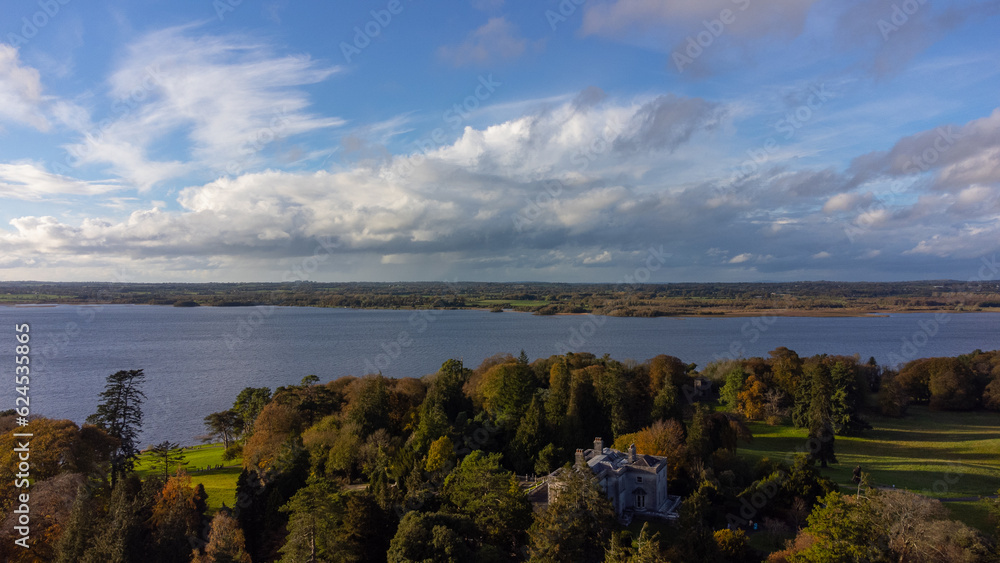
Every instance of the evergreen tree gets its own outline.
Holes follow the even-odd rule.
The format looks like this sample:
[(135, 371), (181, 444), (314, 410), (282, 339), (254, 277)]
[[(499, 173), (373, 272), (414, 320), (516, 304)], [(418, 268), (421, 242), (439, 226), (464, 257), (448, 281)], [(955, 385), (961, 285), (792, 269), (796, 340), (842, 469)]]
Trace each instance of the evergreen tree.
[(730, 410), (735, 410), (737, 406), (737, 399), (739, 394), (743, 389), (745, 383), (748, 377), (742, 367), (734, 367), (731, 371), (726, 374), (725, 383), (720, 392), (719, 401), (728, 406)]
[(406, 513), (400, 522), (386, 555), (388, 563), (432, 562), (437, 563), (464, 563), (477, 560), (474, 550), (467, 538), (474, 536), (474, 527), (471, 520), (466, 516), (457, 514), (431, 513), (411, 511)]
[(818, 461), (822, 467), (827, 467), (828, 463), (837, 463), (834, 451), (834, 433), (831, 409), (832, 384), (828, 367), (823, 363), (809, 363), (804, 370), (809, 379), (811, 395), (808, 412), (808, 427), (809, 431), (808, 448), (811, 460)]
[(686, 498), (680, 508), (679, 520), (682, 537), (680, 549), (683, 561), (695, 561), (708, 563), (718, 561), (718, 555), (712, 527), (709, 521), (711, 504), (709, 497), (710, 486), (704, 480), (697, 490)]
[(547, 422), (550, 429), (555, 433), (560, 434), (565, 431), (564, 424), (570, 400), (570, 391), (571, 377), (569, 368), (565, 357), (559, 357), (551, 367), (549, 377), (549, 388), (545, 408)]
[(614, 534), (611, 546), (606, 552), (604, 563), (660, 563), (663, 559), (660, 553), (659, 533), (649, 533), (649, 522), (643, 524), (639, 537), (632, 541), (630, 545), (626, 545), (627, 532), (620, 534)]
[(567, 465), (562, 469), (554, 482), (550, 482), (549, 487), (555, 487), (555, 497), (545, 510), (538, 514), (530, 530), (530, 551), (532, 560), (547, 561), (555, 563), (597, 563), (603, 559), (604, 547), (610, 538), (610, 534), (615, 525), (615, 515), (611, 504), (589, 468), (575, 468)]
[(534, 470), (537, 454), (547, 440), (545, 432), (545, 420), (544, 403), (535, 395), (520, 422), (513, 440), (509, 443), (509, 458), (514, 469), (519, 473), (527, 473)]
[(297, 492), (280, 511), (289, 513), (288, 534), (284, 545), (280, 550), (282, 562), (293, 563), (304, 561), (332, 561), (338, 548), (335, 532), (345, 511), (343, 498), (328, 480), (320, 478), (310, 478), (308, 484)]
[(268, 387), (258, 388), (246, 387), (238, 394), (232, 409), (238, 416), (241, 421), (243, 426), (241, 434), (241, 438), (245, 440), (249, 438), (253, 432), (255, 422), (257, 417), (271, 398), (271, 391)]
[(101, 399), (96, 412), (87, 418), (87, 422), (99, 427), (118, 440), (118, 445), (111, 457), (111, 481), (113, 488), (120, 477), (134, 469), (134, 462), (138, 454), (138, 436), (141, 429), (143, 416), (142, 407), (145, 395), (141, 389), (145, 376), (143, 369), (137, 370), (121, 370), (107, 377), (105, 389), (100, 395)]
[(515, 552), (517, 546), (522, 544), (524, 532), (531, 522), (531, 506), (513, 474), (500, 467), (500, 454), (485, 455), (480, 451), (474, 451), (463, 459), (459, 466), (445, 479), (442, 496), (461, 513), (471, 518), (477, 529), (481, 545), (493, 545), (511, 554)]
[(93, 542), (80, 561), (84, 563), (129, 563), (144, 559), (149, 554), (156, 552), (147, 522), (152, 518), (153, 506), (156, 496), (163, 483), (156, 479), (151, 479), (143, 483), (133, 473), (122, 479), (112, 491), (106, 514), (94, 527), (96, 533)]
[(150, 463), (151, 469), (159, 469), (161, 466), (163, 470), (163, 478), (165, 482), (170, 478), (170, 470), (171, 466), (178, 467), (186, 465), (183, 448), (179, 447), (179, 443), (173, 443), (169, 441), (165, 441), (150, 447), (145, 453), (150, 459)]
[(69, 521), (57, 545), (57, 563), (76, 563), (83, 560), (85, 554), (93, 539), (95, 522), (93, 515), (94, 510), (93, 503), (93, 498), (87, 486), (82, 484), (78, 489), (71, 512)]

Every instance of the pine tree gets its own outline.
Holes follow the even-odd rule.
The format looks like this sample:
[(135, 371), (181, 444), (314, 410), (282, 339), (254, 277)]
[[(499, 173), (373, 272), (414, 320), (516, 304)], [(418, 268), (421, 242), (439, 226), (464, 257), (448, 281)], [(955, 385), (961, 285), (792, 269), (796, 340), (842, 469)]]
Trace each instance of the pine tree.
[(547, 439), (545, 432), (545, 415), (543, 403), (536, 394), (532, 399), (530, 404), (518, 427), (515, 435), (509, 447), (511, 463), (518, 473), (526, 473), (533, 470), (535, 463), (535, 457)]
[(150, 457), (151, 464), (151, 468), (157, 469), (162, 467), (163, 471), (163, 478), (165, 482), (170, 478), (170, 466), (178, 467), (186, 464), (183, 449), (178, 444), (169, 441), (165, 441), (153, 446), (144, 452)]
[(809, 376), (811, 394), (808, 412), (808, 427), (809, 431), (808, 448), (811, 460), (820, 462), (821, 467), (827, 467), (829, 463), (837, 463), (834, 451), (834, 432), (831, 411), (831, 398), (832, 384), (829, 370), (824, 363), (813, 363), (806, 366), (805, 373)]
[(548, 486), (557, 488), (555, 498), (544, 511), (538, 514), (530, 530), (530, 551), (532, 560), (549, 561), (556, 563), (583, 563), (598, 562), (603, 559), (603, 550), (615, 525), (614, 513), (611, 503), (606, 497), (589, 468), (574, 468), (567, 465), (560, 472), (555, 482)]
[(119, 444), (111, 457), (111, 480), (113, 488), (121, 476), (134, 470), (134, 460), (138, 455), (138, 436), (141, 429), (143, 416), (142, 405), (146, 397), (140, 387), (144, 383), (145, 377), (143, 369), (136, 370), (120, 371), (108, 376), (105, 390), (100, 394), (101, 400), (96, 413), (89, 416), (87, 422), (96, 425), (118, 440)]
[(76, 563), (83, 560), (84, 555), (93, 540), (95, 520), (93, 516), (92, 496), (86, 484), (79, 486), (71, 512), (68, 524), (57, 545), (57, 563)]

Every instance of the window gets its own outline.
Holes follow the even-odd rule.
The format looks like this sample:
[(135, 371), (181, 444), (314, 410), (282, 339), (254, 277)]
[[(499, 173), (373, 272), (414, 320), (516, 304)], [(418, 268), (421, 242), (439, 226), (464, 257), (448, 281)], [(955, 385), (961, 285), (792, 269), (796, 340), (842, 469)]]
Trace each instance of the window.
[(638, 493), (636, 496), (636, 500), (635, 505), (638, 508), (644, 508), (645, 506), (645, 497), (646, 495), (642, 493)]
[(641, 476), (637, 476), (636, 479), (636, 483), (641, 483), (643, 482), (643, 478)]

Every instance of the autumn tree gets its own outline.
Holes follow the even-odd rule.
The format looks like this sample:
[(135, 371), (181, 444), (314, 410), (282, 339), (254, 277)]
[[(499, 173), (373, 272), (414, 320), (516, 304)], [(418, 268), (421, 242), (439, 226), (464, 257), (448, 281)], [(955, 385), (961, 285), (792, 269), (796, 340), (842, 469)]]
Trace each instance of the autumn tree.
[[(57, 556), (57, 544), (70, 519), (76, 496), (84, 481), (83, 475), (74, 473), (62, 473), (43, 481), (37, 481), (30, 487), (30, 534), (28, 538), (28, 549), (15, 545), (14, 541), (21, 537), (13, 528), (19, 525), (20, 515), (12, 511), (8, 513), (2, 523), (3, 527), (0, 531), (0, 560), (11, 563), (45, 561), (54, 561)], [(21, 489), (18, 493), (23, 493), (26, 489)]]
[(276, 402), (272, 402), (267, 404), (257, 417), (254, 426), (254, 431), (245, 445), (243, 463), (245, 468), (252, 469), (262, 475), (270, 471), (278, 460), (281, 448), (286, 442), (295, 437), (301, 432), (303, 422), (297, 410), (289, 406)]
[(455, 460), (455, 447), (449, 436), (443, 436), (431, 443), (428, 453), (425, 469), (428, 473), (447, 472), (454, 466)]
[(192, 559), (192, 563), (251, 563), (251, 559), (246, 549), (244, 534), (237, 521), (229, 515), (228, 511), (220, 511), (212, 518), (208, 541), (205, 547), (205, 553), (197, 555)]
[(111, 457), (111, 476), (112, 488), (123, 474), (133, 471), (135, 459), (138, 455), (138, 436), (141, 429), (143, 417), (142, 404), (146, 397), (141, 388), (146, 378), (143, 369), (137, 370), (122, 370), (108, 376), (106, 382), (105, 389), (100, 395), (101, 401), (98, 405), (97, 412), (87, 417), (87, 422), (96, 425), (118, 440), (118, 445)]
[(202, 486), (191, 486), (191, 477), (185, 473), (169, 478), (156, 496), (150, 520), (153, 527), (153, 538), (157, 560), (168, 562), (188, 562), (191, 556), (191, 545), (189, 540), (199, 538), (203, 515), (207, 508), (206, 502), (207, 497)]
[(759, 420), (765, 417), (767, 402), (767, 387), (756, 375), (752, 375), (746, 380), (742, 389), (738, 394), (736, 398), (735, 411), (741, 414), (749, 420)]

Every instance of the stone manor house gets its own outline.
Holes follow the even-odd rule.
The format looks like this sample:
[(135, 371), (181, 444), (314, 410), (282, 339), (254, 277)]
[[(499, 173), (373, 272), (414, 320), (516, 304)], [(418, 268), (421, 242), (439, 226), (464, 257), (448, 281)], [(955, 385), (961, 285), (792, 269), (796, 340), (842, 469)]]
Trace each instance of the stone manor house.
[[(626, 453), (603, 446), (602, 438), (595, 438), (593, 449), (577, 449), (574, 469), (582, 469), (585, 465), (594, 473), (600, 485), (611, 501), (616, 514), (621, 522), (630, 522), (635, 515), (673, 519), (677, 517), (676, 509), (680, 502), (680, 497), (668, 495), (667, 482), (667, 457), (637, 454), (633, 443)], [(548, 487), (548, 502), (553, 501), (558, 494), (558, 487)], [(556, 471), (549, 477), (556, 477), (565, 468)]]

